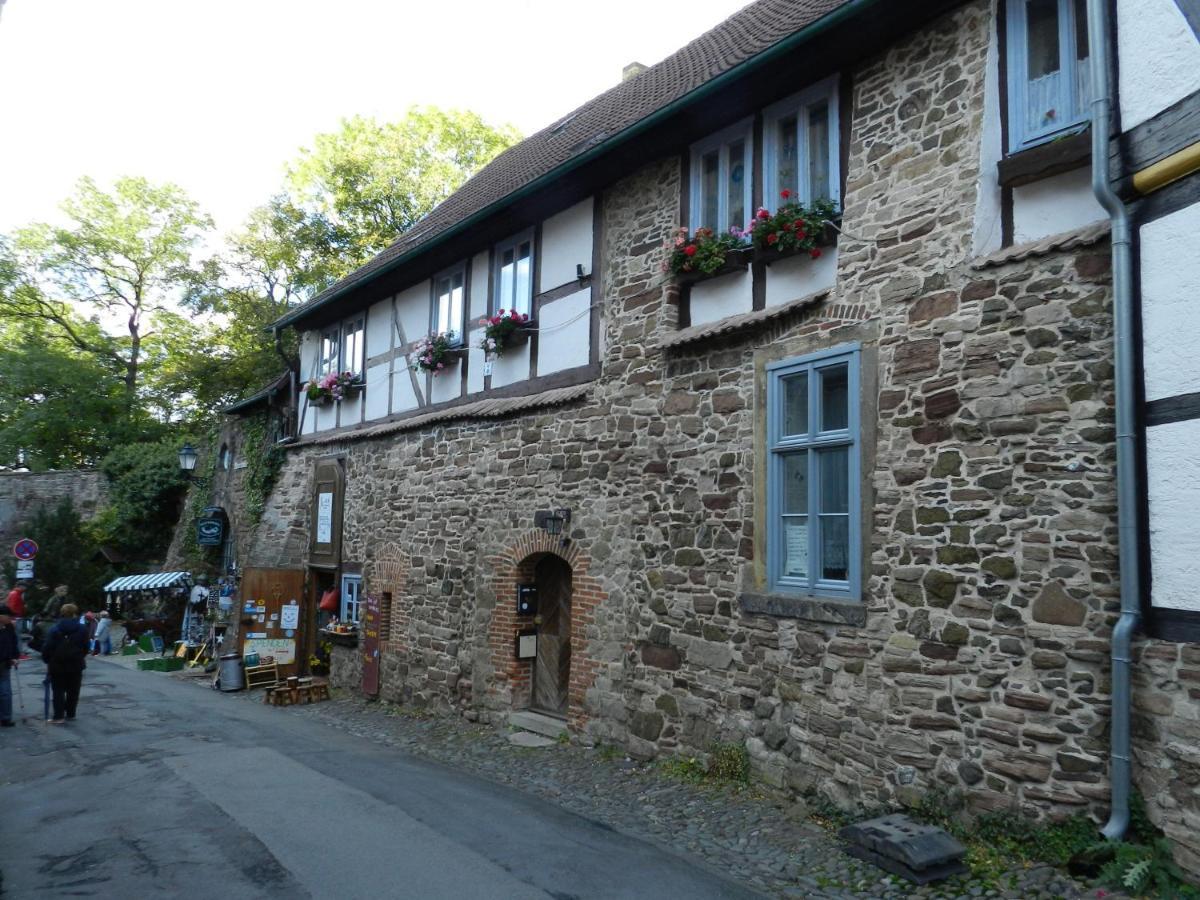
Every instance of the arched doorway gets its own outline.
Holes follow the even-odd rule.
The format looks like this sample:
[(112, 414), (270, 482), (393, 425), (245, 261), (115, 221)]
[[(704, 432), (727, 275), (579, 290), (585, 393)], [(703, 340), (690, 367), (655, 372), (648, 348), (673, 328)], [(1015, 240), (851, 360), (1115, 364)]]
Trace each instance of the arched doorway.
[(537, 587), (539, 626), (530, 705), (538, 711), (561, 717), (567, 716), (571, 657), (571, 614), (572, 572), (570, 566), (557, 555), (546, 554), (535, 564), (534, 579)]

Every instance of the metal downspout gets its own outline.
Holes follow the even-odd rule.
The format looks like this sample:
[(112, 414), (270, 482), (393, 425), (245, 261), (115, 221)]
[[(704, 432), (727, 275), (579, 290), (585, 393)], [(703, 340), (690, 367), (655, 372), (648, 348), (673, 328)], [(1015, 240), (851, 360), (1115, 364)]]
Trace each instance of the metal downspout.
[(1095, 94), (1092, 104), (1092, 188), (1098, 201), (1110, 215), (1113, 274), (1115, 403), (1120, 599), (1120, 617), (1112, 635), (1112, 696), (1110, 760), (1111, 796), (1110, 817), (1102, 832), (1109, 840), (1121, 840), (1128, 826), (1131, 777), (1130, 740), (1131, 676), (1131, 642), (1140, 620), (1141, 580), (1138, 551), (1137, 510), (1138, 445), (1136, 440), (1132, 262), (1130, 221), (1127, 208), (1110, 186), (1109, 138), (1113, 125), (1110, 44), (1109, 0), (1087, 0), (1088, 30), (1092, 84)]

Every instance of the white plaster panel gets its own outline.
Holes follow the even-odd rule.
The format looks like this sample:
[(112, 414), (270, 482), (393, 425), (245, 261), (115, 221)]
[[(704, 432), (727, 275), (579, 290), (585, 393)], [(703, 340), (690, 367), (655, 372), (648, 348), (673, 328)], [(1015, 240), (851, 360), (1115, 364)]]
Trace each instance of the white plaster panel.
[(485, 360), (485, 354), (479, 346), (483, 333), (482, 328), (468, 331), (467, 340), (470, 354), (469, 358), (468, 379), (467, 389), (469, 393), (476, 393), (484, 390), (484, 379), (483, 368)]
[(479, 319), (488, 313), (489, 255), (486, 251), (475, 256), (471, 263), (469, 305), (468, 318), (473, 319)]
[(462, 391), (461, 370), (462, 363), (461, 359), (457, 359), (436, 375), (431, 378), (430, 401), (435, 404), (457, 399), (461, 396)]
[(429, 334), (431, 309), (430, 282), (427, 280), (411, 287), (396, 296), (396, 313), (408, 342), (413, 342)]
[(316, 422), (313, 408), (309, 404), (306, 397), (302, 393), (300, 399), (301, 434), (309, 434), (315, 432), (316, 428)]
[(822, 254), (817, 260), (803, 254), (777, 261), (766, 267), (765, 306), (771, 306), (781, 304), (820, 290), (832, 288), (836, 282), (837, 268), (837, 247), (823, 248)]
[(1152, 587), (1152, 606), (1200, 611), (1200, 505), (1200, 419), (1147, 427), (1147, 459)]
[(337, 404), (327, 403), (323, 405), (311, 405), (309, 408), (309, 414), (313, 417), (314, 427), (314, 431), (322, 431), (331, 429), (337, 427)]
[(981, 137), (980, 165), (976, 178), (976, 206), (973, 233), (973, 251), (975, 255), (986, 255), (1000, 248), (1002, 241), (1002, 192), (999, 184), (997, 164), (1003, 153), (1003, 146), (1000, 111), (1000, 96), (998, 24), (1000, 20), (998, 4), (993, 1), (989, 42), (986, 58), (984, 104)]
[(363, 402), (362, 391), (351, 397), (347, 397), (338, 403), (339, 413), (339, 425), (343, 427), (360, 423), (362, 419)]
[(1091, 172), (1088, 166), (1013, 189), (1013, 208), (1014, 242), (1018, 244), (1037, 240), (1050, 235), (1073, 230), (1109, 217), (1094, 197), (1091, 187)]
[(391, 363), (384, 363), (367, 368), (366, 377), (367, 385), (364, 392), (365, 398), (365, 418), (369, 420), (385, 417), (389, 412), (389, 388)]
[(1200, 391), (1200, 204), (1195, 204), (1143, 225), (1140, 230), (1140, 246), (1144, 371), (1146, 398), (1152, 400)]
[[(420, 404), (419, 395), (420, 387), (414, 391), (412, 374), (403, 360), (397, 360), (392, 375), (392, 390), (391, 409), (392, 413), (403, 412), (417, 408)], [(417, 377), (418, 385), (423, 385), (423, 377)]]
[(530, 362), (530, 341), (505, 353), (494, 361), (491, 382), (493, 388), (499, 387), (528, 379)]
[(388, 351), (392, 346), (392, 304), (390, 298), (371, 306), (368, 312), (366, 327), (366, 357), (374, 356)]
[(577, 278), (577, 264), (583, 264), (585, 272), (590, 273), (592, 264), (593, 230), (593, 198), (587, 199), (545, 220), (542, 225), (540, 290), (545, 291), (565, 284)]
[(590, 287), (540, 307), (538, 314), (539, 336), (539, 348), (537, 371), (538, 376), (588, 364), (590, 354), (590, 321), (591, 289)]
[(696, 325), (751, 311), (753, 302), (752, 295), (752, 276), (748, 271), (733, 273), (692, 285), (690, 297), (690, 324)]
[(1174, 0), (1118, 0), (1118, 43), (1120, 83), (1119, 96), (1122, 131), (1127, 131), (1151, 118), (1167, 107), (1200, 89), (1200, 44)]
[(302, 384), (314, 376), (319, 363), (318, 332), (314, 331), (306, 331), (301, 334), (299, 351), (300, 357), (301, 379)]

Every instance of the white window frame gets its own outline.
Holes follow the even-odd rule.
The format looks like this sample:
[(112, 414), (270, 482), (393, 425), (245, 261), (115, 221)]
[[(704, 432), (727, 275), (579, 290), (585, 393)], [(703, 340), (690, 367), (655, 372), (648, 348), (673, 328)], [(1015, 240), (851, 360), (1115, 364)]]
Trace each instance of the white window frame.
[[(840, 207), (841, 168), (841, 149), (838, 88), (839, 76), (834, 75), (766, 108), (763, 115), (763, 168), (764, 206), (773, 211), (782, 205), (781, 192), (785, 188), (795, 192), (795, 199), (804, 204), (810, 204), (813, 200), (809, 175), (809, 108), (822, 102), (827, 104), (829, 120), (829, 162), (830, 200)], [(778, 121), (792, 115), (797, 118), (797, 185), (782, 185), (778, 183), (777, 165), (778, 151)]]
[[(765, 531), (769, 586), (774, 591), (860, 602), (862, 593), (861, 549), (862, 545), (862, 515), (860, 397), (861, 348), (857, 342), (767, 365), (767, 521)], [(821, 574), (818, 454), (822, 449), (847, 447), (847, 526), (848, 540), (847, 578), (845, 582), (824, 579)], [(785, 538), (782, 527), (783, 503), (783, 458), (798, 451), (807, 452), (807, 544), (808, 572), (804, 578), (785, 575)], [(843, 365), (847, 367), (847, 428), (828, 431), (821, 431), (820, 371)], [(783, 379), (801, 373), (808, 374), (808, 432), (802, 435), (783, 434), (784, 410)]]
[[(341, 331), (341, 338), (339, 346), (340, 364), (339, 372), (350, 371), (353, 375), (362, 377), (365, 367), (366, 315), (362, 314), (343, 321)], [(356, 342), (357, 354), (357, 360), (351, 360), (347, 358), (348, 336), (356, 332), (359, 336)]]
[[(342, 334), (341, 323), (321, 330), (318, 335), (318, 376), (339, 371), (341, 348), (342, 344), (341, 339)], [(327, 346), (332, 343), (332, 350)]]
[[(1087, 22), (1076, 23), (1074, 0), (1057, 0), (1060, 88), (1056, 109), (1075, 110), (1072, 114), (1053, 124), (1031, 132), (1025, 132), (1028, 101), (1028, 80), (1027, 7), (1029, 0), (1006, 0), (1006, 46), (1009, 152), (1015, 152), (1048, 142), (1061, 135), (1084, 128), (1090, 122), (1090, 110), (1087, 104), (1078, 102), (1074, 73), (1077, 30), (1080, 26), (1087, 30)], [(1089, 45), (1089, 57), (1093, 50)]]
[(341, 588), (339, 594), (339, 622), (359, 624), (363, 605), (362, 586), (363, 580), (361, 574), (343, 574), (341, 580)]
[[(537, 261), (536, 257), (538, 249), (535, 242), (534, 229), (530, 228), (494, 246), (494, 254), (493, 295), (491, 299), (493, 314), (502, 309), (513, 309), (533, 317), (533, 300), (536, 289), (535, 280)], [(506, 298), (501, 296), (502, 284), (501, 272), (503, 267), (503, 255), (506, 250), (513, 249), (514, 251), (528, 241), (530, 248), (529, 296), (522, 298), (515, 298), (516, 279), (514, 278), (514, 297)]]
[[(745, 230), (754, 214), (752, 186), (756, 150), (753, 141), (753, 118), (748, 118), (724, 129), (692, 145), (690, 149), (689, 184), (689, 228), (694, 233), (699, 227), (712, 227), (716, 232), (729, 229), (729, 199), (727, 191), (730, 169), (729, 151), (730, 145), (740, 140), (744, 142), (743, 208), (745, 212), (744, 220), (737, 226)], [(719, 149), (718, 182), (718, 223), (705, 223), (701, 221), (702, 209), (701, 187), (703, 174), (701, 164), (702, 157)]]
[[(468, 293), (467, 262), (462, 262), (437, 274), (431, 281), (432, 302), (430, 334), (437, 334), (447, 331), (453, 332), (456, 338), (451, 342), (452, 346), (460, 346), (464, 344), (469, 297)], [(460, 275), (462, 280), (462, 307), (457, 323), (455, 328), (441, 329), (439, 283), (446, 279), (451, 279), (456, 275)], [(532, 262), (532, 239), (530, 239), (531, 251), (531, 264)], [(531, 294), (532, 292), (532, 265), (531, 267)]]

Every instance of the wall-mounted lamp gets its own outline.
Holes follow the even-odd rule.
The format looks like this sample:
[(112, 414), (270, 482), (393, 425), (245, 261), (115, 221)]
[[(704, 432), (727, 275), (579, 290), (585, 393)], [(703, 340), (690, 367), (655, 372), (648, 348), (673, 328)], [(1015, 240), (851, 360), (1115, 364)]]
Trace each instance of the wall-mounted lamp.
[(571, 540), (563, 534), (570, 524), (572, 514), (570, 509), (559, 508), (548, 511), (540, 511), (535, 514), (535, 527), (542, 527), (549, 535), (556, 536), (563, 535), (561, 539), (562, 545), (567, 545)]
[(576, 270), (576, 275), (581, 287), (585, 283), (589, 276), (589, 273), (585, 272), (584, 265), (581, 263), (577, 263)]
[(198, 461), (198, 452), (188, 443), (186, 443), (179, 451), (178, 455), (180, 467), (186, 478), (190, 479)]

